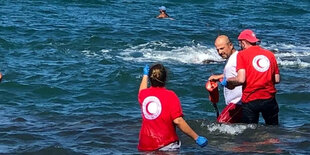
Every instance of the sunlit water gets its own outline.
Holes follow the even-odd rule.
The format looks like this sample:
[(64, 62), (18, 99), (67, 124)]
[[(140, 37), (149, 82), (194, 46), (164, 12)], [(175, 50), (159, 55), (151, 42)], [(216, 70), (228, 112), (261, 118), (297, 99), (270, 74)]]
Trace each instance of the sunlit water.
[[(195, 142), (178, 130), (182, 145), (179, 154), (223, 154), (254, 153), (261, 154), (272, 153), (295, 154), (308, 154), (310, 150), (310, 83), (310, 24), (310, 2), (306, 1), (261, 2), (247, 1), (238, 2), (228, 1), (169, 1), (130, 0), (118, 1), (92, 0), (86, 2), (70, 0), (57, 0), (53, 1), (0, 1), (0, 70), (4, 75), (0, 88), (0, 153), (47, 154), (137, 154), (138, 135), (141, 124), (141, 116), (137, 96), (138, 88), (142, 75), (143, 65), (162, 62), (169, 69), (169, 79), (167, 88), (174, 90), (180, 98), (186, 120), (197, 133), (208, 138), (210, 144), (204, 148), (198, 147)], [(281, 83), (276, 86), (278, 90), (277, 97), (280, 109), (280, 126), (265, 126), (262, 119), (258, 125), (235, 124), (229, 125), (215, 123), (215, 112), (208, 98), (208, 94), (204, 87), (207, 78), (214, 73), (222, 73), (225, 61), (218, 56), (213, 44), (214, 40), (219, 33), (229, 35), (238, 50), (236, 38), (241, 31), (247, 28), (253, 29), (261, 40), (261, 46), (275, 52), (281, 74)], [(166, 5), (168, 14), (176, 20), (160, 20), (155, 18), (161, 5)], [(221, 110), (225, 106), (221, 87), (220, 101), (218, 105)]]

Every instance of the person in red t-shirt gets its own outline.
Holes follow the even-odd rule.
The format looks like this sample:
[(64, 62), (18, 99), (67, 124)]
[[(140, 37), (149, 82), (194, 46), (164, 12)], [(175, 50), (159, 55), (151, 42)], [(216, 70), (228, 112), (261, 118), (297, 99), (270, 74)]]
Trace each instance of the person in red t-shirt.
[[(146, 65), (144, 69), (144, 74), (140, 86), (138, 96), (138, 100), (140, 104), (142, 116), (142, 124), (139, 136), (139, 140), (138, 149), (141, 151), (153, 151), (157, 150), (164, 151), (174, 151), (180, 148), (181, 144), (177, 135), (175, 126), (177, 126), (179, 129), (190, 137), (194, 139), (199, 146), (203, 147), (207, 145), (208, 141), (205, 137), (199, 136), (193, 131), (183, 118), (182, 108), (179, 100), (176, 94), (172, 91), (165, 88), (166, 80), (166, 71), (165, 67), (161, 64), (156, 64), (151, 67), (151, 69)], [(151, 84), (151, 88), (147, 88), (148, 82), (148, 78)]]
[(236, 70), (237, 72), (237, 77), (227, 79), (227, 88), (233, 88), (236, 86), (241, 85), (243, 86), (242, 99), (242, 111), (243, 115), (242, 120), (243, 123), (258, 123), (259, 117), (259, 113), (261, 112), (266, 124), (269, 125), (278, 125), (278, 113), (279, 111), (278, 104), (275, 98), (276, 91), (275, 84), (280, 83), (280, 77), (279, 70), (276, 59), (273, 53), (257, 45), (257, 42), (259, 42), (252, 30), (247, 29), (242, 31), (238, 37), (239, 44), (243, 50), (238, 53)]

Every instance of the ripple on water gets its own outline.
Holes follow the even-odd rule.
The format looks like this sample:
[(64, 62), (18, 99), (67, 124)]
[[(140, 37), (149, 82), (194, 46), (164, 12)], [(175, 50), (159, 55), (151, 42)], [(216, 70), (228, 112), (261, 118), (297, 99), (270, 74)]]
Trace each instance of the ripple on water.
[(62, 95), (67, 93), (68, 92), (63, 89), (57, 87), (53, 87), (46, 85), (40, 85), (40, 86), (32, 91), (33, 93), (45, 98), (48, 98), (57, 96)]
[(22, 153), (25, 154), (30, 154), (28, 155), (36, 154), (41, 155), (39, 154), (45, 155), (49, 154), (62, 155), (84, 155), (84, 153), (82, 153), (76, 152), (68, 148), (65, 148), (61, 146), (57, 145), (53, 145), (53, 146), (44, 147), (44, 148), (38, 150), (32, 149), (30, 150), (36, 150), (34, 151), (29, 151), (31, 152), (26, 151)]
[(26, 122), (27, 120), (25, 118), (21, 117), (17, 117), (17, 118), (12, 119), (12, 122)]
[(42, 140), (44, 139), (43, 136), (32, 133), (20, 133), (18, 134), (8, 134), (8, 136), (14, 139), (16, 139), (24, 141), (33, 141)]

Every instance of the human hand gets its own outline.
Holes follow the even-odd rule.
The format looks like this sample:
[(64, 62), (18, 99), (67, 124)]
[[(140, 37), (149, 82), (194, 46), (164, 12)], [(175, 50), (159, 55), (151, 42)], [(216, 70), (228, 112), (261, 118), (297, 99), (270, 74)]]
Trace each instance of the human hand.
[(197, 136), (199, 137), (196, 139), (196, 144), (200, 146), (201, 147), (203, 147), (207, 145), (208, 143), (208, 142), (207, 138), (201, 136)]
[(208, 79), (208, 81), (217, 81), (221, 78), (217, 75), (211, 75)]
[(227, 81), (225, 76), (223, 79), (220, 79), (220, 84), (223, 86), (227, 86)]
[(147, 65), (146, 64), (143, 70), (143, 75), (148, 75), (149, 71), (149, 66)]

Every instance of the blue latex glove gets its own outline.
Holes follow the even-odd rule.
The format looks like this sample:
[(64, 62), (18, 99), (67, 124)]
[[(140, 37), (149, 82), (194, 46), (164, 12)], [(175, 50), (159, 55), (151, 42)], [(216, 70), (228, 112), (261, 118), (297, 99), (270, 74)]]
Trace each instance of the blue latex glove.
[(221, 82), (220, 80), (220, 84), (223, 86), (227, 86), (227, 81), (225, 76), (222, 80)]
[(207, 138), (201, 136), (198, 136), (197, 140), (196, 138), (196, 144), (197, 144), (202, 147), (206, 146), (208, 143), (208, 142)]
[(149, 66), (147, 65), (146, 64), (143, 70), (143, 75), (148, 75), (149, 71)]

